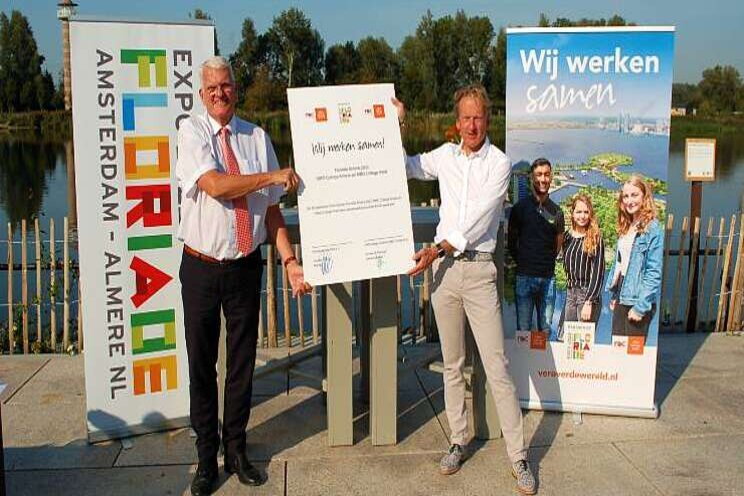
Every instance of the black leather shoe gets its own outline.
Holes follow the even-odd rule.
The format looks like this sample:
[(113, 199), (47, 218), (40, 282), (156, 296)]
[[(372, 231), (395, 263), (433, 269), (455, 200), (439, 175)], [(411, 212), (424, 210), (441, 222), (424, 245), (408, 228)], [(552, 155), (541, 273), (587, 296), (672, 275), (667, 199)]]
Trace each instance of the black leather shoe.
[(190, 489), (193, 496), (204, 496), (211, 495), (218, 478), (218, 474), (216, 461), (209, 463), (199, 463), (194, 477), (192, 481)]
[(266, 477), (248, 461), (244, 453), (240, 453), (231, 457), (225, 456), (224, 469), (227, 474), (237, 474), (239, 480), (243, 485), (260, 486), (266, 482)]

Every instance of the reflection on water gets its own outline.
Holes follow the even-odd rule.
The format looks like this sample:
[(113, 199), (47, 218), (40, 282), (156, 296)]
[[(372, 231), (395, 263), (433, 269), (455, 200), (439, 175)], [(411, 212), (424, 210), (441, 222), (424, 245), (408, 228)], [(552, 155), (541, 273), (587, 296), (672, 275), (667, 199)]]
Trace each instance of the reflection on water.
[[(64, 172), (64, 144), (57, 142), (50, 142), (41, 140), (32, 135), (24, 135), (0, 133), (0, 204), (3, 208), (0, 212), (1, 227), (10, 221), (16, 228), (22, 219), (33, 219), (46, 210), (44, 200), (51, 187), (53, 195), (57, 195), (55, 179), (66, 180), (66, 173), (60, 178), (54, 178), (57, 167), (60, 163)], [(66, 199), (64, 182), (61, 189), (62, 198)]]

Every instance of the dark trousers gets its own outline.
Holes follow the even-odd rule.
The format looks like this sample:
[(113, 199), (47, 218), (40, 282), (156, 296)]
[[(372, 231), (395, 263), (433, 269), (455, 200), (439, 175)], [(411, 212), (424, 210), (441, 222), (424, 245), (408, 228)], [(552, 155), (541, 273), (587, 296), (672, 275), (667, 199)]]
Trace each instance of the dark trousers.
[(250, 256), (228, 264), (216, 264), (204, 261), (184, 252), (179, 273), (182, 289), (185, 331), (190, 377), (190, 419), (197, 436), (196, 443), (199, 461), (211, 462), (218, 454), (220, 439), (218, 428), (218, 395), (216, 367), (220, 329), (220, 309), (224, 311), (226, 322), (226, 368), (222, 438), (226, 456), (245, 451), (245, 433), (250, 413), (253, 371), (255, 365), (261, 282), (263, 268), (260, 250), (256, 249)]

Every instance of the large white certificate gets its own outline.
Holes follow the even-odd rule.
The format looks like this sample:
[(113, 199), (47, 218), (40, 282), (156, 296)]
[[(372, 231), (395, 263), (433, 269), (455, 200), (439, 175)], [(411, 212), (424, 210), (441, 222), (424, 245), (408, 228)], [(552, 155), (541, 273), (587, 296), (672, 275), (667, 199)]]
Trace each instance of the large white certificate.
[(287, 89), (295, 167), (302, 180), (298, 195), (298, 203), (303, 262), (306, 280), (313, 285), (327, 284), (380, 277), (404, 273), (414, 266), (412, 259), (414, 251), (410, 208), (405, 169), (405, 159), (396, 112), (391, 102), (394, 92), (393, 84), (375, 84)]

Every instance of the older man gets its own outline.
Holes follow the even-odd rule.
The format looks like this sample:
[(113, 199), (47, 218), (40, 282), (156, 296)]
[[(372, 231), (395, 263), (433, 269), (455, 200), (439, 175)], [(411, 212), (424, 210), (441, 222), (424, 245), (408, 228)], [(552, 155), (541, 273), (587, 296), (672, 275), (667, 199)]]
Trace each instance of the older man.
[(201, 85), (199, 93), (206, 109), (206, 114), (193, 116), (181, 124), (178, 137), (177, 177), (182, 193), (179, 238), (185, 243), (180, 272), (190, 379), (190, 418), (195, 431), (199, 463), (191, 485), (192, 495), (211, 494), (217, 479), (217, 458), (220, 442), (216, 368), (221, 311), (225, 314), (227, 348), (223, 422), (221, 439), (224, 449), (224, 468), (227, 473), (236, 473), (242, 484), (261, 485), (266, 477), (248, 462), (245, 453), (245, 433), (250, 413), (253, 369), (255, 364), (261, 283), (263, 268), (260, 246), (267, 238), (275, 243), (288, 273), (294, 295), (303, 294), (311, 288), (305, 283), (302, 268), (293, 254), (282, 215), (277, 203), (284, 190), (295, 190), (300, 178), (290, 169), (280, 169), (271, 141), (262, 129), (235, 116), (237, 93), (231, 67), (224, 57), (214, 57), (205, 61), (200, 67)]
[[(465, 444), (469, 438), (465, 402), (465, 318), (469, 321), (496, 405), (518, 490), (525, 494), (535, 494), (536, 483), (527, 461), (523, 432), (522, 415), (505, 355), (500, 299), (494, 255), (498, 230), (510, 175), (510, 163), (505, 154), (490, 143), (487, 136), (490, 108), (489, 98), (482, 86), (468, 86), (457, 91), (454, 96), (456, 124), (461, 143), (446, 143), (430, 152), (406, 158), (407, 176), (424, 180), (439, 180), (441, 196), (440, 218), (435, 237), (436, 247), (422, 249), (413, 256), (418, 263), (410, 273), (416, 275), (433, 263), (434, 280), (432, 302), (439, 330), (444, 366), (444, 386), (446, 413), (451, 430), (451, 446), (440, 462), (440, 473), (447, 475), (457, 472), (463, 460)], [(394, 100), (401, 123), (405, 118), (405, 109), (402, 103)]]

